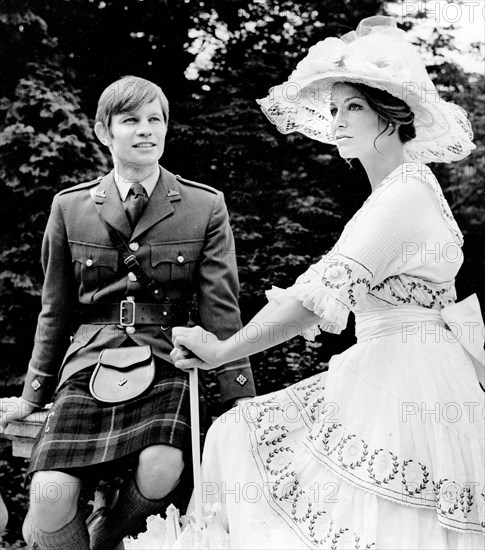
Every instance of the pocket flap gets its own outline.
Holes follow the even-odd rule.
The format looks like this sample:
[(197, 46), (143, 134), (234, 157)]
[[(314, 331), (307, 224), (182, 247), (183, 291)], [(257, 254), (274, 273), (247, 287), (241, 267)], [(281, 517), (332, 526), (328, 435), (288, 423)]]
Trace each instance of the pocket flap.
[(150, 243), (151, 255), (151, 261), (152, 267), (156, 267), (161, 263), (168, 263), (183, 267), (185, 264), (198, 261), (202, 249), (203, 241), (198, 239), (197, 241), (187, 242), (180, 242)]
[(70, 241), (69, 244), (73, 262), (77, 262), (89, 269), (93, 269), (103, 267), (108, 268), (115, 272), (118, 268), (120, 254), (117, 249), (111, 248), (105, 246), (86, 243), (82, 243), (74, 241)]
[(102, 350), (99, 356), (99, 362), (106, 366), (121, 370), (129, 368), (148, 362), (151, 358), (151, 348), (148, 344), (144, 346), (134, 346), (109, 349), (109, 348)]

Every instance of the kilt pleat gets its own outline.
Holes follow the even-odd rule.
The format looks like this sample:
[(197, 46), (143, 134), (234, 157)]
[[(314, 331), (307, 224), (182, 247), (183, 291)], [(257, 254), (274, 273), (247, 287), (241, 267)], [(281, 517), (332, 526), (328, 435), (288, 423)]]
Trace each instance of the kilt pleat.
[(128, 457), (152, 445), (163, 444), (173, 446), (187, 452), (190, 444), (190, 414), (189, 387), (187, 374), (157, 359), (157, 365), (155, 382), (147, 393), (129, 402), (114, 406), (102, 406), (89, 393), (89, 380), (93, 369), (86, 369), (71, 377), (57, 394), (51, 409), (34, 445), (27, 475), (42, 470), (60, 470), (65, 471), (99, 465)]

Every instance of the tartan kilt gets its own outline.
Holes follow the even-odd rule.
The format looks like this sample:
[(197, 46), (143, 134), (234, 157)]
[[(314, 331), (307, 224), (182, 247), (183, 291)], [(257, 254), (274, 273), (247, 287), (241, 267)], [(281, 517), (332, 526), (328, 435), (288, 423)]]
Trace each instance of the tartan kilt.
[[(155, 381), (148, 392), (129, 402), (115, 406), (101, 405), (89, 393), (89, 380), (94, 367), (78, 372), (65, 383), (56, 395), (51, 409), (34, 445), (27, 473), (28, 478), (36, 471), (47, 470), (63, 471), (79, 477), (82, 472), (102, 470), (114, 476), (125, 469), (127, 464), (134, 462), (141, 450), (152, 445), (165, 444), (183, 450), (186, 464), (190, 461), (190, 408), (188, 374), (155, 357), (156, 365)], [(203, 395), (201, 391), (199, 406), (201, 417), (200, 428), (202, 440), (205, 434), (205, 411)]]

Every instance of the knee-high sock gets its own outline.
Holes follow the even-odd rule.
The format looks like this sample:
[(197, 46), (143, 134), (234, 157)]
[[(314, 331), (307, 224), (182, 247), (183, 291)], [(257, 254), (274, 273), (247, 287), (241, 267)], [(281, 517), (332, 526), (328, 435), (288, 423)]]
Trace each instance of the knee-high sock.
[(27, 544), (29, 549), (36, 550), (89, 550), (89, 534), (85, 522), (78, 511), (73, 520), (65, 526), (58, 530), (53, 532), (47, 532), (40, 529), (36, 525), (30, 512), (27, 515), (25, 522), (25, 531), (28, 536)]
[(130, 478), (122, 487), (117, 501), (113, 509), (108, 512), (106, 516), (93, 524), (93, 529), (90, 528), (90, 536), (91, 550), (111, 550), (128, 535), (136, 536), (138, 533), (146, 530), (146, 519), (151, 515), (159, 513), (163, 517), (167, 507), (171, 502), (172, 492), (160, 499), (147, 499), (140, 492), (134, 479)]

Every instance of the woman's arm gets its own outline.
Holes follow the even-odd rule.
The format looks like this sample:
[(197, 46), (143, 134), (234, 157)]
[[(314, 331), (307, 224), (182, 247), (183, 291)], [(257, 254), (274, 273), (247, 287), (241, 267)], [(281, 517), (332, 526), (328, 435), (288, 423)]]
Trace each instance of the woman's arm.
[[(263, 351), (301, 334), (320, 320), (318, 316), (303, 306), (300, 300), (289, 297), (279, 303), (271, 301), (257, 313), (255, 317), (240, 331), (224, 341), (220, 341), (212, 334), (199, 327), (190, 328), (182, 327), (173, 328), (173, 340), (176, 348), (172, 354), (172, 358), (178, 368), (184, 369), (197, 368), (208, 370), (229, 362)], [(188, 358), (184, 348), (190, 350), (196, 357)]]

